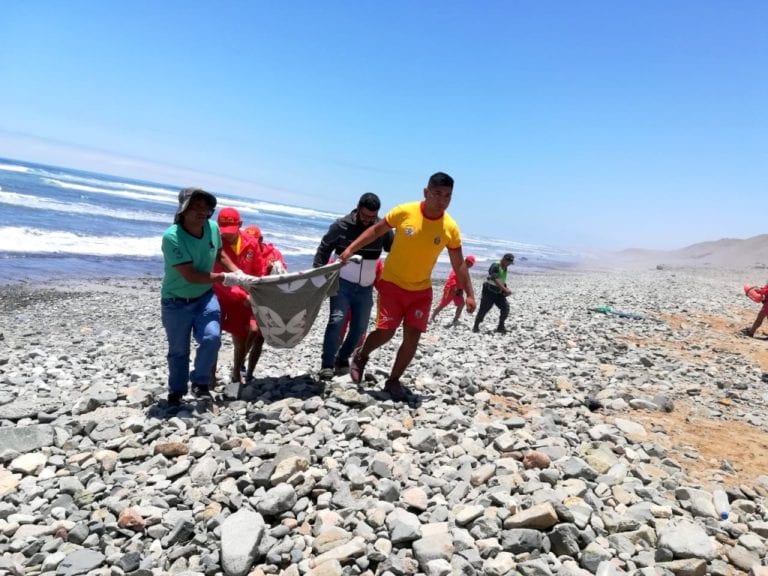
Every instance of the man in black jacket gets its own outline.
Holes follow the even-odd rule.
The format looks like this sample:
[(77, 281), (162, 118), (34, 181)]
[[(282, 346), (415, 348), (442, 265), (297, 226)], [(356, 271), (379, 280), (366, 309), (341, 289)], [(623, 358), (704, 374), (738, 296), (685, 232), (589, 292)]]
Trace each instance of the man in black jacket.
[[(344, 373), (349, 368), (349, 358), (368, 326), (373, 300), (373, 285), (376, 279), (377, 264), (383, 250), (390, 251), (394, 233), (390, 232), (376, 239), (356, 252), (362, 259), (361, 263), (348, 262), (341, 270), (338, 293), (330, 299), (330, 312), (324, 338), (320, 375), (321, 380), (330, 380), (334, 374)], [(314, 268), (327, 264), (333, 252), (340, 254), (360, 235), (379, 220), (380, 199), (374, 193), (365, 193), (360, 198), (356, 209), (332, 224), (320, 243), (313, 262)], [(349, 318), (349, 329), (343, 343), (339, 349), (339, 340), (348, 314)]]

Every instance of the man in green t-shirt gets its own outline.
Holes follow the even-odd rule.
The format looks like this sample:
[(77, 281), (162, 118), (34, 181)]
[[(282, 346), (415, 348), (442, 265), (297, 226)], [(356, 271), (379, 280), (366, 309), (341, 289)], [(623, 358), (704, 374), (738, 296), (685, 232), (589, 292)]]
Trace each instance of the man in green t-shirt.
[(495, 262), (490, 266), (488, 275), (483, 284), (480, 304), (476, 318), (474, 323), (473, 332), (479, 332), (479, 327), (486, 315), (494, 305), (500, 310), (498, 326), (496, 332), (506, 334), (505, 321), (509, 314), (509, 305), (506, 298), (511, 292), (506, 283), (508, 266), (514, 264), (514, 255), (510, 253), (506, 253), (499, 262)]
[[(209, 385), (220, 345), (220, 307), (212, 288), (213, 283), (222, 282), (225, 274), (213, 272), (214, 263), (218, 261), (224, 268), (233, 272), (240, 271), (222, 251), (222, 243), (218, 224), (210, 220), (217, 203), (215, 196), (198, 188), (185, 188), (179, 194), (179, 203), (173, 223), (163, 234), (162, 249), (164, 260), (164, 275), (161, 288), (161, 316), (168, 340), (168, 406), (179, 406), (191, 382), (194, 395), (203, 398), (211, 398)], [(191, 335), (198, 342), (193, 371), (189, 370)]]

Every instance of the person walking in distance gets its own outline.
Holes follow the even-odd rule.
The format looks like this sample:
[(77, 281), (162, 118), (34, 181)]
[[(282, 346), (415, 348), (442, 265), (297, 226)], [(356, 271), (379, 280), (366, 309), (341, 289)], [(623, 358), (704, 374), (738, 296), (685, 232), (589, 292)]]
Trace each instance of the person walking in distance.
[(447, 173), (439, 172), (432, 175), (423, 191), (424, 200), (399, 205), (388, 212), (385, 217), (363, 233), (342, 252), (339, 259), (345, 262), (362, 247), (394, 228), (395, 233), (391, 251), (385, 262), (380, 281), (376, 329), (367, 336), (362, 346), (355, 351), (350, 362), (350, 377), (358, 384), (363, 380), (365, 366), (372, 352), (389, 341), (394, 335), (399, 326), (403, 324), (403, 338), (384, 388), (394, 401), (408, 400), (410, 391), (399, 381), (413, 358), (422, 333), (426, 331), (432, 302), (431, 274), (440, 253), (447, 247), (452, 266), (467, 293), (466, 308), (471, 313), (475, 308), (475, 297), (462, 249), (459, 227), (446, 211), (452, 198), (454, 181)]
[(480, 325), (491, 308), (495, 306), (499, 308), (499, 320), (496, 332), (504, 334), (507, 332), (505, 325), (505, 321), (509, 314), (509, 305), (506, 298), (512, 293), (506, 284), (508, 267), (514, 263), (514, 255), (510, 253), (506, 253), (499, 262), (495, 262), (490, 266), (487, 278), (483, 284), (479, 309), (474, 323), (473, 332), (478, 333)]
[[(388, 233), (374, 239), (368, 244), (360, 247), (355, 253), (362, 257), (361, 263), (349, 262), (341, 268), (338, 292), (330, 300), (329, 317), (325, 332), (319, 376), (321, 380), (330, 380), (335, 374), (346, 373), (349, 367), (349, 358), (368, 326), (373, 299), (373, 286), (376, 279), (376, 266), (383, 250), (390, 251), (393, 235), (389, 230)], [(378, 213), (381, 203), (377, 195), (369, 192), (362, 195), (358, 200), (357, 207), (348, 214), (334, 222), (323, 237), (315, 255), (313, 266), (318, 267), (328, 264), (332, 253), (340, 254), (362, 234), (380, 220)], [(340, 335), (349, 313), (349, 328), (343, 343), (339, 346)]]
[[(464, 309), (465, 303), (463, 286), (459, 282), (455, 272), (452, 270), (449, 275), (443, 290), (443, 295), (441, 300), (433, 312), (429, 323), (433, 323), (440, 312), (452, 302), (456, 307), (454, 318), (450, 326), (454, 327), (458, 326), (459, 319)], [(476, 261), (474, 255), (469, 255), (464, 259), (468, 269), (473, 267)]]

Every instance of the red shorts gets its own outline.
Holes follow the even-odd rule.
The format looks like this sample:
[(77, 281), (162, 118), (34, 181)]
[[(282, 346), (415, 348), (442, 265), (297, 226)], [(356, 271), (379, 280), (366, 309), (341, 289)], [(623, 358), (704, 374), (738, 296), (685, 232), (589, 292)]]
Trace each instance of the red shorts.
[(463, 305), (465, 301), (463, 294), (463, 290), (457, 295), (455, 291), (457, 289), (453, 286), (446, 285), (443, 292), (442, 298), (438, 306), (442, 308), (446, 306), (451, 302), (457, 306)]
[(414, 328), (422, 332), (426, 332), (432, 301), (432, 288), (416, 291), (405, 290), (393, 283), (381, 280), (378, 289), (378, 307), (376, 323), (376, 328), (384, 330), (396, 330), (402, 322), (406, 326)]
[(244, 339), (248, 336), (249, 331), (257, 331), (257, 326), (251, 309), (246, 301), (223, 297), (219, 299), (221, 314), (221, 329), (239, 338)]

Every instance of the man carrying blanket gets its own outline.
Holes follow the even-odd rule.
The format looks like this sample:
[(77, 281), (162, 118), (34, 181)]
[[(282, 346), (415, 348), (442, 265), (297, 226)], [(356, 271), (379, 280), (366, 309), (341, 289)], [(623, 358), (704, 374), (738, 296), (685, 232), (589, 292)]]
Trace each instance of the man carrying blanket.
[(376, 329), (368, 335), (362, 347), (356, 350), (350, 364), (350, 374), (353, 382), (362, 382), (365, 366), (371, 353), (391, 339), (399, 326), (403, 323), (403, 338), (384, 388), (394, 401), (406, 401), (411, 393), (399, 380), (413, 358), (422, 333), (426, 331), (432, 302), (431, 274), (440, 252), (447, 247), (452, 266), (466, 292), (466, 308), (471, 314), (475, 309), (475, 299), (471, 281), (462, 251), (460, 232), (457, 224), (446, 211), (452, 196), (454, 181), (449, 175), (439, 172), (432, 175), (423, 191), (424, 200), (396, 206), (380, 221), (360, 235), (339, 257), (345, 263), (362, 247), (389, 232), (393, 227), (396, 231), (391, 251), (385, 262), (380, 282)]
[[(349, 358), (361, 337), (367, 331), (373, 299), (373, 286), (376, 279), (376, 266), (383, 250), (390, 251), (393, 235), (391, 230), (356, 251), (363, 258), (359, 264), (350, 263), (341, 270), (339, 288), (336, 294), (330, 298), (330, 312), (325, 332), (319, 377), (323, 380), (330, 380), (336, 374), (346, 373), (349, 367)], [(333, 252), (340, 254), (365, 231), (379, 221), (378, 214), (380, 199), (374, 193), (365, 193), (360, 198), (355, 210), (332, 224), (321, 240), (312, 265), (318, 267), (327, 264)], [(339, 348), (339, 339), (348, 313), (350, 316), (348, 333)]]

